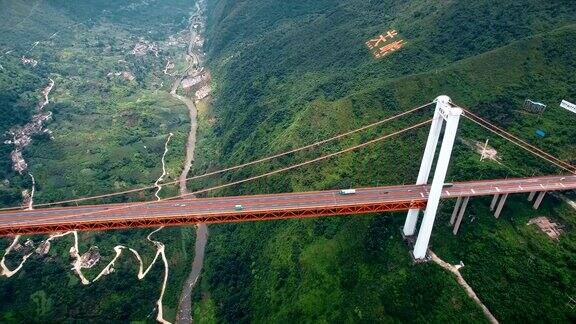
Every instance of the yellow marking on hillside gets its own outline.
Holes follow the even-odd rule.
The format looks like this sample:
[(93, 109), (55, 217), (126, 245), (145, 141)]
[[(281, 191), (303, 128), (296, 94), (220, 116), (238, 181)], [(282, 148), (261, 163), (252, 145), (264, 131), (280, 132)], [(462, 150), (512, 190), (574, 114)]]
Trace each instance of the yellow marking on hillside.
[(389, 30), (389, 31), (365, 42), (366, 45), (372, 53), (377, 60), (387, 55), (404, 47), (404, 45), (407, 43), (402, 39), (397, 40), (390, 43), (389, 41), (395, 38), (399, 33), (395, 30)]

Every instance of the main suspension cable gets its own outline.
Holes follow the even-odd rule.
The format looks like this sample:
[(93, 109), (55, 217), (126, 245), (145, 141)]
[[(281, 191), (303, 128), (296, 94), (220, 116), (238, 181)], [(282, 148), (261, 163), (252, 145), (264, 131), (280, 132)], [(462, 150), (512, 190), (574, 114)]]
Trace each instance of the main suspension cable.
[[(186, 182), (236, 170), (253, 165), (265, 162), (302, 151), (318, 147), (319, 146), (351, 135), (383, 124), (420, 110), (430, 106), (434, 102), (430, 102), (425, 104), (367, 125), (347, 132), (294, 149), (269, 156), (256, 160), (199, 175), (186, 178)], [(37, 204), (33, 207), (45, 207), (49, 206), (81, 202), (90, 200), (113, 197), (152, 189), (156, 186), (147, 186), (106, 194), (96, 195), (47, 203)], [(163, 186), (177, 184), (181, 180), (168, 181), (159, 184)], [(8, 207), (6, 208), (0, 208), (0, 211), (17, 210), (22, 207)]]
[(472, 118), (471, 118), (464, 116), (464, 117), (482, 127), (503, 138), (507, 140), (513, 144), (521, 148), (536, 156), (541, 158), (546, 161), (551, 163), (560, 168), (571, 173), (576, 173), (574, 170), (566, 167), (563, 164), (559, 163), (552, 159), (550, 159), (543, 155), (538, 153), (523, 145), (496, 131)]
[(576, 174), (576, 168), (570, 164), (557, 158), (550, 154), (530, 144), (510, 133), (482, 118), (478, 116), (466, 109), (462, 108), (465, 113), (463, 116), (469, 120), (495, 134), (507, 140), (517, 146), (520, 147), (536, 156), (541, 158), (568, 172)]
[(466, 113), (467, 113), (474, 118), (492, 127), (500, 132), (525, 145), (545, 156), (556, 161), (556, 162), (560, 163), (569, 168), (576, 168), (568, 163), (550, 154), (531, 144), (512, 134), (492, 123), (473, 113), (468, 110), (464, 109)]
[(37, 221), (39, 220), (48, 221), (101, 214), (143, 206), (156, 204), (162, 202), (191, 196), (216, 190), (225, 188), (252, 181), (298, 168), (327, 159), (356, 150), (401, 134), (406, 132), (423, 126), (432, 122), (432, 118), (425, 121), (379, 137), (363, 143), (349, 147), (333, 153), (328, 154), (309, 160), (278, 169), (269, 172), (228, 183), (207, 188), (158, 200), (149, 201), (138, 203), (102, 210), (92, 212), (69, 215), (55, 216), (43, 218), (44, 217), (38, 217), (20, 222), (16, 222), (15, 224), (27, 223), (30, 221)]

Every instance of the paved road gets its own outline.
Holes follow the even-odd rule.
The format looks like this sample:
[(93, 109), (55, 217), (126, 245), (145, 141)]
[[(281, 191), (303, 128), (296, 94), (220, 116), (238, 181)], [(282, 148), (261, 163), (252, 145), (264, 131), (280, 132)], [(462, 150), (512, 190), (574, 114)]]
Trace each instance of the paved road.
[[(4, 234), (17, 233), (17, 229), (39, 227), (38, 233), (50, 230), (48, 226), (84, 226), (78, 229), (90, 230), (89, 224), (110, 224), (124, 222), (124, 226), (157, 226), (166, 221), (166, 225), (181, 225), (170, 221), (176, 219), (186, 219), (187, 224), (202, 222), (248, 221), (261, 219), (256, 217), (250, 219), (250, 215), (264, 214), (276, 214), (272, 219), (298, 217), (297, 213), (308, 210), (316, 210), (318, 216), (324, 215), (322, 211), (336, 208), (366, 206), (389, 205), (401, 203), (425, 203), (428, 196), (429, 186), (406, 185), (396, 186), (365, 188), (357, 189), (355, 194), (341, 195), (338, 190), (281, 194), (178, 200), (144, 204), (140, 203), (39, 209), (31, 211), (12, 211), (0, 213), (0, 235)], [(537, 191), (558, 191), (576, 189), (576, 175), (567, 175), (514, 179), (489, 180), (455, 183), (444, 188), (442, 198), (450, 198), (470, 196), (483, 196), (508, 193), (519, 193)], [(235, 210), (235, 205), (242, 205), (243, 210)], [(139, 221), (140, 223), (125, 223), (128, 221)], [(405, 208), (396, 206), (395, 211)]]

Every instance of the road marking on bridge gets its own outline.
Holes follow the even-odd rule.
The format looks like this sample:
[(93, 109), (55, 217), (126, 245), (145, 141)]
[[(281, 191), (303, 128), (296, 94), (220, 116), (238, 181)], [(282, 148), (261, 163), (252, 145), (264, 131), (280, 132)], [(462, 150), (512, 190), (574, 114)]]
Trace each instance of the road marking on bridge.
[(476, 194), (476, 191), (473, 189), (471, 189), (471, 192), (474, 194)]
[(565, 188), (566, 187), (563, 183), (559, 183), (559, 185)]
[(520, 185), (518, 186), (520, 190), (524, 191), (525, 189)]
[(451, 196), (451, 193), (450, 192), (446, 190), (447, 191), (445, 191), (448, 196)]
[(495, 188), (497, 192), (501, 192), (502, 191), (498, 188), (500, 187), (495, 187)]
[(540, 184), (540, 186), (542, 189), (546, 189), (545, 188), (543, 184)]
[(420, 194), (422, 197), (423, 199), (425, 197), (423, 193), (420, 193)]

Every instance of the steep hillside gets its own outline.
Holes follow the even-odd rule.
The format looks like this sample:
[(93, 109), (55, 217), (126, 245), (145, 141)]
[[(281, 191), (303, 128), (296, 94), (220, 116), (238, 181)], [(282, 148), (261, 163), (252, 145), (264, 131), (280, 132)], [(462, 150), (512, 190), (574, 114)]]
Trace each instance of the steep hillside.
[[(262, 1), (245, 1), (235, 5), (225, 1), (215, 1), (208, 48), (213, 60), (213, 68), (220, 72), (222, 97), (220, 107), (244, 106), (242, 115), (260, 121), (275, 115), (284, 120), (283, 116), (292, 114), (307, 102), (319, 97), (333, 100), (370, 86), (373, 82), (438, 69), (450, 63), (500, 47), (512, 41), (554, 29), (572, 22), (572, 15), (576, 9), (567, 2), (556, 1), (551, 4), (538, 1), (515, 2), (506, 1), (495, 6), (486, 1), (455, 2), (413, 1), (408, 5), (403, 1), (365, 2), (357, 1), (325, 1), (312, 4), (291, 4)], [(374, 61), (364, 44), (368, 39), (394, 28), (408, 44), (404, 49), (382, 60)], [(231, 115), (229, 110), (223, 110), (222, 117), (227, 118), (222, 124), (228, 130), (222, 134), (242, 138), (248, 136), (256, 125), (262, 129), (277, 126), (258, 123), (238, 123), (238, 114)], [(225, 142), (236, 143), (234, 139), (226, 138)]]
[[(167, 181), (177, 178), (183, 166), (185, 144), (189, 129), (187, 108), (169, 94), (173, 77), (164, 72), (168, 59), (175, 63), (174, 70), (183, 70), (189, 14), (195, 4), (188, 1), (81, 1), (72, 2), (52, 1), (0, 1), (0, 133), (0, 208), (23, 205), (24, 190), (30, 193), (35, 179), (34, 204), (152, 185), (162, 173), (162, 155), (169, 134), (173, 132), (166, 157)], [(35, 253), (12, 278), (0, 277), (0, 322), (127, 321), (155, 318), (164, 269), (160, 258), (145, 280), (138, 280), (138, 260), (127, 249), (115, 264), (116, 271), (90, 285), (83, 285), (71, 268), (70, 248), (74, 241), (69, 237), (53, 240), (49, 254)], [(170, 320), (174, 318), (182, 284), (190, 268), (195, 236), (191, 228), (158, 231), (152, 238), (165, 243), (170, 269), (163, 314)], [(146, 268), (153, 259), (157, 247), (145, 238), (152, 230), (80, 233), (80, 254), (95, 246), (99, 248), (100, 262), (83, 272), (92, 281), (115, 256), (114, 246), (123, 245), (139, 250)], [(12, 154), (17, 148), (10, 131), (32, 128), (33, 116), (48, 116), (42, 127), (23, 138), (30, 142), (19, 150), (28, 167), (21, 172), (15, 169)], [(14, 269), (31, 247), (21, 246), (6, 258), (7, 267)], [(153, 199), (154, 192), (150, 190), (138, 194), (87, 203)], [(14, 238), (0, 238), (2, 255)], [(166, 186), (159, 195), (175, 194), (178, 188)], [(30, 237), (36, 246), (48, 236)], [(45, 89), (52, 84), (45, 103)], [(29, 237), (20, 239), (22, 246)]]
[[(198, 105), (199, 129), (195, 174), (236, 164), (319, 140), (418, 106), (442, 94), (572, 164), (576, 164), (575, 115), (557, 107), (562, 98), (576, 103), (576, 61), (572, 52), (576, 39), (574, 0), (475, 1), (327, 0), (303, 1), (267, 0), (207, 0), (207, 59), (214, 83), (214, 103)], [(188, 22), (195, 3), (187, 0), (45, 1), (0, 0), (0, 208), (21, 205), (35, 184), (34, 204), (151, 185), (162, 173), (162, 155), (169, 133), (173, 133), (166, 158), (167, 180), (174, 180), (181, 171), (188, 126), (187, 109), (170, 95), (171, 85), (187, 67)], [(195, 321), (205, 322), (486, 322), (481, 310), (470, 300), (451, 274), (432, 263), (413, 265), (399, 231), (406, 213), (389, 213), (381, 215), (211, 226), (204, 272), (195, 293)], [(576, 322), (576, 308), (570, 306), (570, 297), (576, 298), (576, 212), (561, 200), (549, 196), (540, 210), (534, 211), (522, 195), (512, 196), (498, 221), (488, 211), (489, 198), (472, 199), (458, 237), (447, 225), (454, 202), (442, 203), (432, 240), (432, 249), (449, 263), (464, 262), (463, 275), (489, 309), (501, 322)], [(55, 239), (48, 254), (35, 253), (13, 278), (0, 277), (0, 322), (152, 321), (164, 272), (161, 264), (154, 266), (146, 279), (137, 280), (137, 259), (127, 250), (116, 263), (114, 272), (87, 286), (70, 270), (72, 238)], [(210, 194), (266, 193), (407, 183), (414, 183), (428, 129), (421, 128), (367, 148), (297, 170)], [(560, 173), (558, 169), (463, 120), (447, 181)], [(190, 183), (190, 190), (264, 172), (353, 145), (430, 118), (432, 109), (428, 109), (338, 142), (216, 178)], [(170, 271), (164, 303), (164, 318), (174, 320), (182, 285), (190, 267), (195, 236), (191, 227), (160, 230), (153, 238), (165, 244)], [(80, 234), (80, 252), (98, 245), (101, 261), (83, 272), (92, 280), (115, 256), (113, 248), (123, 244), (139, 251), (147, 267), (158, 247), (146, 239), (150, 229)], [(28, 167), (20, 173), (14, 166), (12, 130), (24, 128), (42, 113), (52, 115), (21, 151)], [(406, 46), (376, 60), (365, 42), (392, 29)], [(535, 216), (546, 216), (564, 226), (564, 234), (555, 242), (527, 222)], [(488, 140), (498, 152), (499, 161), (481, 160), (472, 143)], [(525, 98), (543, 102), (549, 107), (541, 116), (521, 110)], [(13, 270), (31, 248), (23, 243), (5, 261)], [(152, 199), (153, 191), (95, 201), (89, 203)], [(0, 251), (5, 251), (13, 239), (0, 238)], [(174, 195), (178, 188), (166, 187), (160, 196)], [(534, 136), (537, 129), (546, 131), (545, 139)], [(37, 245), (45, 236), (31, 238)]]
[[(430, 101), (439, 94), (449, 94), (454, 100), (567, 161), (576, 164), (574, 116), (557, 105), (563, 99), (576, 101), (576, 63), (571, 55), (576, 31), (573, 21), (576, 6), (570, 1), (506, 1), (495, 4), (488, 1), (380, 1), (320, 1), (301, 3), (278, 1), (220, 1), (211, 1), (208, 40), (210, 62), (217, 87), (214, 106), (216, 117), (211, 146), (221, 145), (220, 164), (230, 165), (317, 140)], [(413, 266), (400, 236), (404, 213), (364, 217), (214, 226), (208, 248), (204, 290), (196, 314), (210, 315), (227, 322), (340, 321), (485, 321), (483, 315), (456, 284), (453, 277), (433, 264)], [(496, 221), (489, 213), (486, 199), (473, 200), (460, 236), (454, 237), (445, 226), (453, 203), (444, 203), (433, 238), (433, 249), (452, 262), (464, 261), (463, 274), (500, 321), (548, 321), (571, 322), (576, 318), (576, 312), (566, 305), (576, 291), (574, 210), (550, 197), (541, 211), (532, 211), (521, 196), (513, 198), (503, 217)], [(424, 129), (358, 152), (238, 188), (233, 193), (305, 190), (414, 182), (427, 133)], [(448, 179), (457, 180), (558, 173), (558, 169), (463, 121)], [(380, 60), (374, 60), (363, 42), (390, 29), (396, 29), (408, 45)], [(557, 244), (526, 223), (531, 217), (544, 214), (566, 225), (566, 233)], [(324, 153), (385, 133), (430, 116), (430, 111), (322, 149)], [(479, 162), (479, 155), (463, 143), (488, 139), (498, 151), (503, 163)], [(271, 169), (321, 153), (299, 155), (230, 176), (236, 178)], [(541, 117), (520, 110), (526, 98), (545, 102), (549, 108)], [(549, 135), (541, 140), (534, 135), (535, 129), (544, 129)]]

